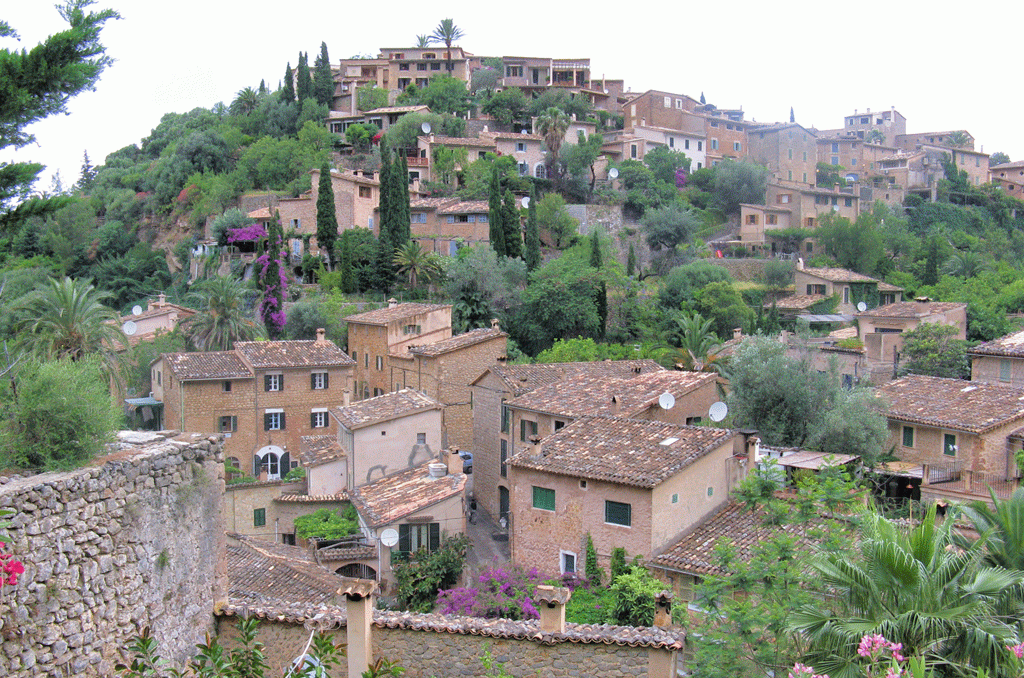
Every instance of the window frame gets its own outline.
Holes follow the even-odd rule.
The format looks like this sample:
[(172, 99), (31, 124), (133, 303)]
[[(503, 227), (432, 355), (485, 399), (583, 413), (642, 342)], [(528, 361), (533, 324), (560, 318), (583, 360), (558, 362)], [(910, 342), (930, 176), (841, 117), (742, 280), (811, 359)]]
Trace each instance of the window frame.
[[(943, 432), (943, 447), (942, 451), (944, 456), (953, 457), (957, 457), (958, 450), (957, 435), (954, 433), (947, 433)], [(950, 445), (950, 440), (952, 440), (952, 445)]]
[[(233, 415), (222, 415), (217, 418), (218, 432), (227, 433), (232, 433), (237, 431), (237, 416)], [(227, 427), (225, 427), (225, 423), (227, 423)]]
[[(619, 502), (612, 500), (605, 500), (605, 511), (604, 520), (605, 524), (626, 527), (632, 527), (631, 504), (624, 502)], [(612, 519), (620, 516), (613, 515), (612, 509), (619, 511), (625, 511), (625, 516), (623, 523)]]
[(555, 489), (533, 485), (532, 488), (532, 498), (531, 505), (533, 509), (555, 512), (556, 508), (556, 493)]
[(318, 408), (311, 411), (310, 415), (310, 429), (320, 429), (329, 427), (329, 421), (328, 410), (325, 408)]
[(264, 388), (265, 392), (283, 392), (283, 373), (275, 373), (273, 374), (264, 374)]
[(902, 428), (902, 437), (901, 441), (903, 447), (912, 448), (914, 447), (915, 430), (913, 426), (904, 425)]
[(266, 527), (266, 508), (253, 508), (253, 527)]
[(311, 373), (311, 390), (328, 390), (329, 386), (329, 373), (326, 371), (316, 371)]
[(286, 419), (284, 411), (279, 409), (277, 410), (268, 410), (264, 412), (264, 431), (281, 431), (285, 430), (286, 424)]

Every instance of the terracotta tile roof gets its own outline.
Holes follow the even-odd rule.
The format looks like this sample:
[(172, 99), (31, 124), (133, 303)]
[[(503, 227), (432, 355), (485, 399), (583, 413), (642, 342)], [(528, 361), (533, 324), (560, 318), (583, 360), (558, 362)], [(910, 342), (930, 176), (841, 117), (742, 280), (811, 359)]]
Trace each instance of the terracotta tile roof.
[(355, 430), (384, 421), (388, 421), (426, 410), (439, 410), (444, 407), (440, 402), (413, 389), (406, 388), (398, 391), (367, 399), (345, 406), (338, 406), (331, 409), (331, 414), (344, 426), (350, 430)]
[(579, 478), (591, 479), (644, 488), (653, 488), (728, 441), (735, 435), (731, 430), (669, 424), (661, 422), (604, 417), (583, 417), (542, 440), (540, 455), (535, 455), (531, 447), (522, 447), (508, 462), (515, 467)]
[(433, 137), (421, 136), (418, 139), (437, 145), (475, 147), (494, 149), (496, 146), (493, 139), (471, 138), (448, 137), (433, 135)]
[(194, 315), (198, 312), (194, 309), (167, 302), (162, 306), (147, 309), (138, 315), (126, 315), (119, 318), (122, 323), (129, 320), (138, 321), (136, 320), (170, 314), (177, 312), (179, 316), (179, 320), (183, 320)]
[(355, 361), (331, 341), (299, 340), (284, 341), (234, 342), (235, 350), (257, 369), (266, 368), (322, 367), (333, 366), (354, 365)]
[(840, 340), (858, 337), (858, 331), (856, 327), (846, 327), (834, 330), (827, 336), (831, 339)]
[(480, 213), (487, 213), (489, 210), (489, 204), (485, 201), (458, 201), (445, 205), (438, 209), (438, 214), (457, 214)]
[(845, 525), (842, 521), (830, 520), (820, 517), (813, 518), (808, 526), (790, 524), (765, 525), (766, 513), (763, 508), (753, 512), (745, 509), (742, 504), (731, 500), (727, 505), (693, 531), (666, 548), (662, 553), (653, 557), (649, 561), (651, 565), (696, 575), (721, 574), (727, 573), (718, 564), (716, 549), (720, 543), (729, 544), (735, 551), (735, 556), (738, 562), (749, 562), (754, 554), (754, 549), (762, 539), (769, 539), (781, 533), (796, 537), (798, 550), (809, 549), (820, 540), (804, 534), (809, 526), (812, 534), (818, 530), (832, 531)]
[(327, 561), (350, 560), (376, 560), (378, 553), (377, 548), (374, 544), (369, 546), (341, 546), (317, 549), (317, 557), (322, 562)]
[(253, 378), (253, 373), (234, 351), (221, 351), (217, 352), (179, 353), (163, 354), (164, 360), (173, 375), (180, 380), (231, 379)]
[(452, 337), (448, 339), (421, 346), (410, 347), (408, 352), (425, 356), (435, 356), (465, 348), (491, 339), (509, 336), (499, 328), (478, 328)]
[(444, 197), (434, 197), (430, 198), (420, 198), (411, 200), (410, 205), (410, 209), (415, 210), (419, 209), (424, 210), (439, 208), (452, 201), (452, 198)]
[(412, 106), (402, 106), (384, 107), (371, 110), (362, 115), (367, 116), (374, 114), (401, 113), (408, 113), (429, 110), (428, 106), (424, 105), (414, 105)]
[(991, 341), (982, 343), (972, 348), (967, 352), (971, 355), (985, 355), (1011, 357), (1024, 357), (1024, 330), (1022, 330), (996, 339)]
[(950, 302), (928, 302), (904, 301), (881, 306), (855, 314), (860, 317), (909, 318), (922, 318), (930, 315), (966, 307), (966, 303)]
[(371, 528), (392, 524), (405, 517), (439, 502), (463, 493), (468, 477), (464, 474), (450, 474), (440, 477), (432, 477), (429, 473), (429, 463), (398, 472), (351, 491), (351, 502)]
[(506, 385), (515, 396), (528, 392), (540, 386), (553, 383), (560, 383), (589, 376), (619, 377), (628, 377), (650, 372), (665, 371), (663, 367), (654, 360), (643, 359), (639, 360), (605, 361), (561, 363), (513, 364), (497, 365), (490, 368)]
[(394, 306), (368, 311), (343, 318), (344, 322), (378, 325), (382, 325), (438, 310), (451, 309), (451, 305), (441, 304), (403, 303)]
[(889, 419), (975, 433), (983, 433), (998, 426), (1024, 418), (1024, 389), (1007, 386), (917, 375), (909, 375), (876, 388), (875, 397), (888, 405), (882, 411)]
[(657, 406), (661, 394), (668, 392), (678, 399), (703, 386), (714, 383), (718, 377), (715, 373), (678, 371), (661, 371), (638, 375), (628, 378), (588, 377), (570, 381), (544, 385), (507, 403), (511, 407), (571, 417), (598, 415), (627, 417), (636, 416), (653, 406)]
[[(805, 267), (804, 269), (795, 271), (797, 274), (802, 273), (835, 282), (877, 282), (876, 279), (849, 270), (838, 268), (817, 268)], [(852, 197), (847, 194), (835, 194), (847, 197)], [(832, 191), (825, 191), (830, 193)]]
[(313, 467), (334, 461), (347, 456), (339, 444), (336, 436), (326, 435), (312, 435), (300, 437), (301, 451), (299, 455), (299, 459), (303, 467)]
[(274, 498), (273, 501), (284, 503), (332, 503), (348, 501), (348, 496), (347, 492), (343, 491), (333, 495), (310, 495), (293, 493), (283, 494)]
[(488, 138), (492, 138), (496, 140), (503, 140), (518, 141), (522, 140), (535, 141), (544, 141), (544, 136), (537, 134), (530, 134), (495, 132), (491, 133), (483, 133)]
[(246, 216), (251, 219), (271, 219), (271, 214), (269, 208), (263, 207), (249, 212)]
[(898, 286), (894, 285), (881, 281), (879, 281), (877, 287), (880, 292), (902, 292), (905, 290)]
[(229, 596), (233, 599), (256, 603), (285, 599), (293, 603), (317, 605), (333, 603), (343, 578), (316, 563), (306, 549), (269, 542), (239, 535), (229, 535), (239, 542), (228, 546), (226, 555), (229, 581)]
[[(825, 295), (812, 294), (810, 295), (794, 295), (775, 300), (774, 305), (781, 311), (787, 310), (802, 311), (827, 298)], [(767, 301), (764, 305), (764, 309), (770, 309), (774, 303)]]
[(1014, 161), (1012, 162), (1006, 163), (993, 166), (988, 169), (993, 172), (998, 170), (1015, 169), (1024, 169), (1024, 161)]

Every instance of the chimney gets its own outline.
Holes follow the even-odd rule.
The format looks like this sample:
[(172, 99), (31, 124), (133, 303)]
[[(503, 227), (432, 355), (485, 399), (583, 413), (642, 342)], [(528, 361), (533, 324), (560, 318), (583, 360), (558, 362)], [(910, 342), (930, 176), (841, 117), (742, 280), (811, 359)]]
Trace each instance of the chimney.
[(565, 632), (565, 606), (571, 596), (570, 589), (563, 587), (556, 587), (548, 585), (538, 585), (534, 599), (540, 614), (540, 630), (545, 633), (556, 633), (561, 634)]
[(447, 454), (443, 451), (442, 452), (443, 457), (442, 461), (445, 461), (447, 466), (447, 472), (450, 474), (457, 474), (462, 473), (463, 463), (457, 447), (453, 446)]
[(868, 108), (866, 110), (866, 114), (870, 114), (871, 110), (872, 109)]
[(919, 296), (921, 297), (915, 297), (914, 301), (920, 304), (927, 304), (931, 301), (929, 297), (923, 296)]
[(343, 578), (343, 584), (336, 594), (339, 603), (344, 600), (347, 619), (347, 654), (348, 678), (360, 678), (364, 672), (369, 670), (372, 660), (372, 626), (376, 583), (372, 580), (349, 578)]
[(665, 589), (656, 596), (656, 606), (654, 620), (654, 626), (659, 627), (666, 627), (672, 624), (671, 608), (672, 606), (673, 593)]
[(159, 308), (163, 308), (166, 304), (166, 297), (165, 293), (161, 292), (158, 297), (158, 301), (157, 306)]
[(733, 329), (733, 339), (738, 339), (742, 338), (743, 334), (742, 327), (738, 327)]
[(797, 259), (796, 270), (800, 271), (804, 270), (804, 261), (802, 257), (798, 257)]
[(397, 306), (398, 305), (398, 301), (394, 298), (389, 298), (387, 304), (388, 302), (388, 308), (393, 308)]
[(428, 466), (429, 478), (442, 478), (446, 476), (448, 471), (448, 465), (440, 462), (431, 462)]
[(541, 445), (542, 438), (539, 436), (529, 436), (529, 442), (531, 443), (530, 454), (535, 457), (542, 456), (542, 443)]
[(748, 459), (751, 470), (756, 465), (760, 457), (760, 447), (761, 441), (756, 435), (752, 435), (746, 440)]
[(611, 400), (612, 404), (612, 413), (617, 415), (620, 411), (621, 405), (620, 398), (617, 396), (613, 396)]
[(316, 331), (316, 344), (326, 344), (325, 332), (325, 328), (318, 328)]
[(342, 394), (343, 402), (343, 406), (346, 407), (351, 404), (351, 389), (343, 389)]
[(492, 329), (500, 330), (500, 322), (498, 318), (492, 318), (490, 322), (490, 325)]

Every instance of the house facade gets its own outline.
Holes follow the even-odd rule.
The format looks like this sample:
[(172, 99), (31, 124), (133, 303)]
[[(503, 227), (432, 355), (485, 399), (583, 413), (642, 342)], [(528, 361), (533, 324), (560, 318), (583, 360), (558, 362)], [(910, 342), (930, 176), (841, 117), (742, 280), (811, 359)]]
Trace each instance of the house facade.
[(1018, 331), (991, 341), (982, 343), (970, 349), (967, 354), (971, 361), (971, 380), (996, 384), (1006, 384), (1016, 387), (1024, 387), (1024, 331)]
[(817, 137), (813, 132), (796, 123), (781, 123), (772, 125), (750, 124), (747, 130), (747, 148), (746, 157), (766, 167), (776, 181), (792, 181), (811, 185), (815, 184), (817, 156)]

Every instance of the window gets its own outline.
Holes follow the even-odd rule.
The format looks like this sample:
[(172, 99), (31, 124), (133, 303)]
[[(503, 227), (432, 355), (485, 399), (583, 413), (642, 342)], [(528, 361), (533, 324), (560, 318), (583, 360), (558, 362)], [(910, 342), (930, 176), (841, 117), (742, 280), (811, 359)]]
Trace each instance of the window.
[(507, 440), (501, 438), (500, 443), (500, 474), (503, 478), (507, 477), (507, 468), (508, 446)]
[(372, 198), (372, 188), (368, 186), (359, 186), (359, 190), (358, 193), (360, 198)]
[(410, 64), (406, 63), (403, 63), (399, 64), (399, 70), (402, 71), (408, 71), (410, 68)]
[(1009, 382), (1011, 379), (1011, 361), (1008, 359), (1000, 359), (1000, 373), (999, 380), (1005, 382)]
[(383, 371), (383, 359), (380, 355), (375, 358), (376, 368), (379, 371)]
[(266, 525), (266, 508), (256, 508), (253, 512), (253, 523), (254, 527), (261, 527)]
[(535, 421), (531, 421), (523, 419), (520, 420), (521, 428), (521, 435), (520, 437), (521, 441), (527, 441), (529, 436), (536, 436), (538, 432), (538, 423)]
[(416, 441), (418, 445), (426, 445), (426, 432), (418, 432), (416, 435), (417, 441)]
[(741, 143), (739, 142), (734, 142), (733, 145), (733, 150), (737, 152), (741, 150)]
[(364, 354), (364, 367), (368, 369), (369, 361), (369, 356), (368, 354)]
[(684, 142), (684, 150), (689, 150), (690, 146), (690, 141), (689, 139), (685, 139)]
[(564, 551), (560, 551), (560, 566), (562, 574), (572, 573), (576, 573), (576, 562), (577, 558), (575, 553)]
[(555, 511), (555, 489), (533, 486), (532, 490), (533, 494), (533, 507), (539, 509), (550, 511)]
[(914, 445), (914, 428), (910, 426), (902, 426), (902, 444), (904, 447), (908, 447), (912, 448)]
[(674, 141), (674, 137), (669, 137), (669, 146), (670, 148), (674, 148), (675, 146)]
[(714, 128), (718, 128), (719, 127), (719, 123), (716, 121), (711, 121), (710, 123), (710, 127)]
[(517, 142), (516, 145), (516, 152), (526, 152), (526, 146), (525, 142)]
[(277, 410), (279, 411), (267, 411), (264, 415), (264, 426), (266, 431), (277, 430), (285, 430), (285, 415), (283, 411)]
[(226, 415), (218, 417), (218, 432), (233, 432), (237, 431), (237, 417), (235, 416)]
[(702, 422), (702, 416), (696, 416), (692, 417), (686, 417), (686, 425), (699, 426)]
[(430, 64), (430, 69), (433, 71), (439, 71), (441, 68), (441, 64), (438, 62), (434, 62)]
[(264, 378), (265, 391), (271, 392), (272, 391), (283, 391), (283, 375), (279, 374), (267, 374)]
[(669, 96), (665, 96), (664, 99), (664, 107), (667, 108), (671, 108), (672, 104), (672, 98)]
[(427, 64), (425, 63), (418, 63), (417, 66), (417, 70), (420, 71), (426, 71), (427, 69)]
[(501, 433), (508, 433), (510, 429), (511, 416), (511, 412), (509, 408), (505, 405), (503, 400), (501, 408)]
[(553, 427), (554, 432), (557, 432), (566, 426), (566, 421), (555, 420)]
[(837, 156), (831, 156), (831, 164), (834, 165), (838, 165), (839, 163), (839, 157)]
[(843, 291), (843, 304), (850, 304), (850, 289), (848, 286), (844, 286)]
[(377, 397), (383, 395), (384, 395), (384, 393), (382, 389), (378, 388), (374, 388), (373, 391), (373, 397)]
[(311, 411), (310, 427), (315, 429), (318, 428), (328, 428), (328, 413), (326, 409), (315, 411)]
[(947, 433), (943, 437), (943, 454), (947, 456), (956, 456), (958, 449), (956, 439), (956, 435)]
[(766, 215), (766, 223), (770, 225), (776, 225), (777, 223), (777, 215), (773, 214), (768, 214), (770, 215)]
[(683, 103), (682, 99), (676, 99), (675, 102), (675, 106), (678, 110), (683, 108)]
[(793, 159), (793, 152), (791, 148), (789, 149), (788, 150), (788, 159), (791, 160)]
[(636, 159), (638, 156), (638, 148), (636, 144), (632, 144), (630, 152), (631, 156), (632, 159)]
[[(839, 151), (839, 144), (837, 143), (832, 143), (831, 146), (831, 153), (838, 153)], [(838, 163), (834, 163), (832, 164), (836, 164)]]
[(776, 201), (780, 204), (787, 204), (790, 202), (791, 196), (790, 194), (779, 194)]
[(222, 384), (222, 391), (225, 392), (231, 392), (232, 388), (232, 382), (229, 380), (225, 380)]
[(826, 292), (826, 286), (823, 284), (806, 284), (806, 295), (812, 295), (817, 294), (824, 295)]
[(522, 77), (522, 66), (506, 66), (506, 77)]
[(792, 182), (793, 176), (792, 170), (788, 170), (788, 180)]
[(420, 334), (422, 330), (421, 325), (415, 324), (412, 324), (403, 326), (403, 334)]
[(311, 390), (324, 390), (328, 389), (329, 381), (329, 374), (326, 372), (311, 372)]
[(698, 151), (702, 151), (703, 149), (703, 141), (699, 140), (697, 143), (697, 149)]
[(399, 551), (406, 553), (412, 553), (424, 548), (428, 551), (436, 551), (440, 544), (440, 523), (410, 524), (399, 524)]
[(631, 526), (631, 505), (627, 503), (617, 502), (609, 500), (605, 502), (605, 522), (611, 524), (626, 526)]
[(755, 225), (758, 223), (758, 219), (756, 214), (749, 214), (747, 217), (747, 224), (751, 225)]
[(712, 138), (711, 141), (711, 146), (710, 146), (712, 150), (717, 150), (718, 148), (718, 139), (716, 138)]
[(857, 158), (851, 158), (851, 166), (856, 166), (857, 164)]
[(291, 219), (292, 224), (292, 228), (296, 230), (300, 230), (301, 228), (301, 219), (295, 218)]
[(845, 198), (844, 201), (844, 206), (847, 207), (852, 207), (852, 198)]
[(802, 175), (802, 180), (805, 184), (808, 180), (808, 176), (806, 172), (805, 171)]
[(522, 162), (524, 163), (518, 163), (517, 169), (520, 176), (529, 176), (529, 167), (528, 163)]
[(803, 161), (806, 162), (807, 160), (807, 153), (805, 150), (803, 153)]

